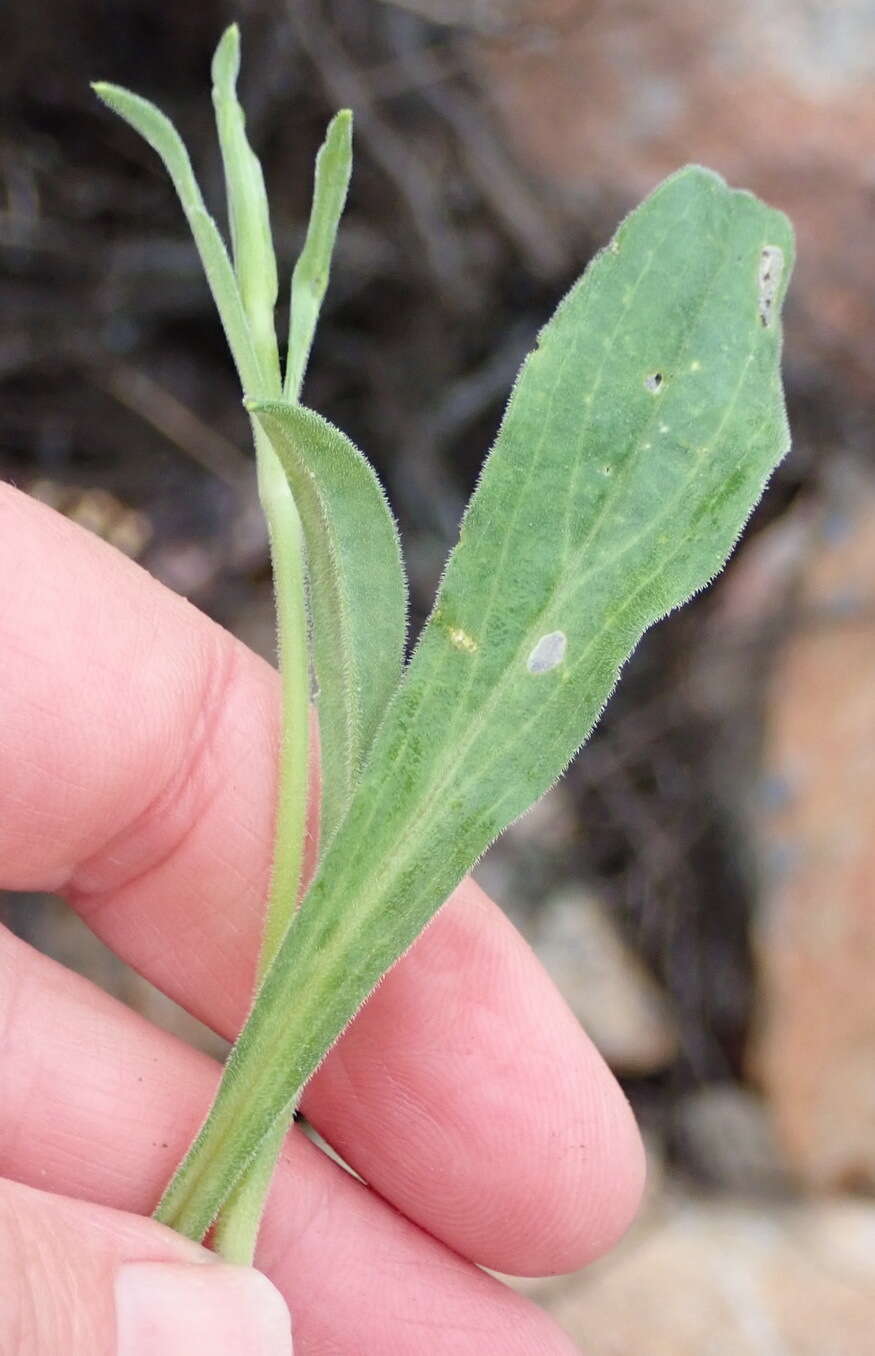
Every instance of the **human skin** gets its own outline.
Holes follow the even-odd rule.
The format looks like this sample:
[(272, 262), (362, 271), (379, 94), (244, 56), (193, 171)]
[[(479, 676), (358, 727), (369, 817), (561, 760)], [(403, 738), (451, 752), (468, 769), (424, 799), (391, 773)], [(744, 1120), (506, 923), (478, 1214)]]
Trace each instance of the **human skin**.
[[(478, 1268), (533, 1276), (574, 1270), (613, 1246), (636, 1212), (644, 1176), (642, 1146), (628, 1106), (614, 1079), (524, 941), (475, 883), (465, 881), (364, 1007), (307, 1088), (303, 1111), (364, 1181), (347, 1174), (293, 1128), (276, 1174), (256, 1259), (291, 1309), (297, 1356), (562, 1356), (577, 1349), (541, 1311)], [(221, 1035), (232, 1038), (248, 1011), (269, 869), (279, 715), (278, 675), (231, 636), (104, 543), (9, 486), (0, 485), (0, 888), (59, 892), (116, 953)], [(260, 1299), (279, 1333), (286, 1312), (262, 1280), (244, 1271), (227, 1274), (200, 1249), (142, 1216), (148, 1215), (208, 1107), (219, 1073), (216, 1064), (0, 929), (0, 1173), (0, 1330), (0, 1350), (36, 1356), (139, 1356), (176, 1347), (145, 1344), (128, 1307), (125, 1334), (118, 1333), (114, 1287), (124, 1262), (158, 1264), (154, 1271), (123, 1271), (122, 1287), (163, 1276), (150, 1291), (178, 1324), (187, 1304), (167, 1298), (225, 1288), (227, 1315), (204, 1303), (204, 1329), (191, 1328), (180, 1351), (278, 1353), (291, 1348), (244, 1326)]]

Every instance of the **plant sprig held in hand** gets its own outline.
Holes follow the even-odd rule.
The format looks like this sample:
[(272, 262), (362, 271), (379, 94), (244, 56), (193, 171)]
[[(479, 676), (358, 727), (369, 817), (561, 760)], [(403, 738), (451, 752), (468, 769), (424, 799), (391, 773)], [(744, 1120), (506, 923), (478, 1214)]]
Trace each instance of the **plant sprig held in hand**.
[[(781, 308), (794, 261), (793, 233), (787, 218), (703, 168), (687, 167), (666, 180), (628, 217), (560, 304), (524, 363), (445, 570), (433, 610), (405, 666), (406, 585), (397, 532), (382, 489), (368, 462), (344, 435), (299, 400), (349, 179), (351, 114), (337, 114), (318, 156), (310, 226), (293, 275), (288, 352), (281, 368), (274, 324), (277, 278), (263, 178), (235, 92), (240, 38), (235, 25), (222, 37), (213, 62), (214, 100), (227, 189), (234, 263), (202, 201), (186, 150), (169, 120), (148, 102), (113, 85), (95, 84), (96, 93), (149, 141), (168, 169), (192, 231), (234, 358), (253, 427), (259, 487), (270, 531), (284, 706), (274, 863), (257, 990), (208, 1116), (157, 1207), (158, 1218), (198, 1240), (215, 1224), (214, 1246), (235, 1261), (251, 1258), (272, 1167), (301, 1090), (360, 1006), (495, 837), (548, 789), (585, 741), (642, 633), (719, 573), (789, 440), (780, 376)], [(314, 879), (296, 909), (307, 808), (307, 713), (311, 671), (318, 694), (322, 777), (321, 854)]]

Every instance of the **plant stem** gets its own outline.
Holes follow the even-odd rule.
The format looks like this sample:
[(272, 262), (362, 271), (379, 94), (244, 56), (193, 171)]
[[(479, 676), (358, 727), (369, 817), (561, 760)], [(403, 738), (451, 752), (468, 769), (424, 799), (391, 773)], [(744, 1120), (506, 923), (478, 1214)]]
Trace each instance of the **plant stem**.
[(219, 1215), (212, 1233), (212, 1249), (229, 1263), (247, 1266), (253, 1265), (258, 1234), (273, 1176), (287, 1131), (289, 1118), (284, 1112), (260, 1147), (257, 1156), (240, 1180)]
[(271, 962), (294, 913), (300, 887), (308, 804), (309, 768), (309, 679), (308, 628), (306, 608), (304, 539), (298, 511), (282, 467), (267, 438), (255, 428), (259, 491), (269, 530), (275, 594), (282, 701), (282, 717), (272, 875), (258, 970), (259, 983)]
[[(300, 888), (308, 805), (309, 767), (309, 631), (306, 604), (306, 553), (303, 529), (289, 481), (264, 430), (253, 420), (259, 496), (268, 526), (275, 599), (282, 710), (272, 871), (255, 987), (260, 986), (294, 914)], [(224, 167), (236, 280), (265, 386), (279, 398), (282, 386), (274, 317), (278, 285), (267, 198), (260, 164), (247, 140), (244, 114), (235, 92), (240, 63), (240, 37), (237, 25), (231, 25), (220, 40), (212, 64), (214, 109)], [(232, 1262), (252, 1263), (260, 1222), (289, 1117), (281, 1116), (217, 1219), (213, 1241), (215, 1250)]]
[[(248, 143), (243, 112), (235, 92), (240, 63), (240, 34), (232, 24), (221, 37), (213, 62), (213, 100), (225, 174), (234, 265), (214, 221), (207, 212), (185, 147), (171, 122), (149, 102), (115, 85), (95, 84), (95, 92), (151, 144), (167, 168), (192, 231), (247, 400), (282, 399), (283, 389), (274, 319), (278, 283), (267, 199), (260, 163)], [(268, 525), (276, 607), (282, 711), (273, 866), (257, 978), (259, 988), (295, 915), (300, 886), (308, 807), (309, 755), (310, 640), (307, 607), (307, 554), (303, 527), (285, 471), (264, 429), (253, 419), (259, 495)], [(312, 218), (292, 287), (292, 316), (285, 388), (287, 401), (297, 402), (329, 271), (332, 250), (349, 180), (351, 115), (347, 111), (335, 116), (318, 159)], [(291, 1111), (285, 1108), (215, 1223), (215, 1246), (230, 1261), (251, 1261), (262, 1211)], [(155, 1214), (164, 1219), (163, 1201)]]
[[(267, 437), (254, 423), (259, 493), (269, 530), (275, 597), (282, 698), (282, 715), (272, 873), (258, 965), (256, 989), (270, 966), (294, 913), (300, 887), (308, 808), (309, 762), (309, 663), (305, 590), (305, 560), (303, 534), (298, 512), (283, 469)], [(270, 1184), (290, 1118), (285, 1112), (259, 1149), (258, 1154), (221, 1211), (214, 1229), (213, 1248), (231, 1263), (251, 1264)]]

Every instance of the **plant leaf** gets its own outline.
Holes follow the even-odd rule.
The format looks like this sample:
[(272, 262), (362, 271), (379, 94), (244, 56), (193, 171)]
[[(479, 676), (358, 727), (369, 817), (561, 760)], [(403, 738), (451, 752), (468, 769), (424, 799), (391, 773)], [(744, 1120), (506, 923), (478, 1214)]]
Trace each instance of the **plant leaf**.
[(380, 730), (350, 809), (287, 936), (226, 1067), (214, 1107), (165, 1201), (164, 1220), (199, 1238), (284, 1105), (292, 1101), (377, 981), (409, 945), (492, 839), (549, 787), (587, 736), (614, 686), (620, 668), (646, 628), (708, 582), (719, 571), (789, 439), (780, 380), (780, 308), (792, 264), (793, 238), (787, 218), (695, 166), (668, 179), (624, 224), (561, 305), (521, 370), (499, 436), (467, 513), (431, 618)]
[(232, 265), (218, 228), (206, 209), (185, 146), (171, 121), (151, 102), (119, 86), (103, 82), (94, 82), (92, 88), (96, 95), (146, 140), (158, 154), (170, 176), (193, 235), (244, 391), (252, 397), (268, 393), (254, 345)]
[(291, 402), (298, 402), (322, 302), (328, 283), (331, 259), (350, 180), (352, 160), (352, 114), (350, 110), (340, 110), (331, 120), (322, 146), (317, 154), (312, 205), (305, 242), (294, 268), (291, 287), (289, 340), (284, 387), (285, 399)]
[(303, 525), (308, 555), (315, 669), (319, 691), (320, 735), (323, 793), (321, 823), (323, 840), (326, 846), (347, 809), (368, 749), (401, 675), (406, 625), (406, 584), (397, 532), (384, 494), (370, 465), (347, 437), (312, 410), (282, 402), (264, 402), (249, 406), (276, 451), (293, 491)]
[(235, 92), (240, 66), (240, 36), (238, 24), (232, 24), (225, 31), (216, 48), (211, 69), (213, 84), (212, 95), (224, 169), (235, 273), (256, 350), (272, 393), (280, 393), (281, 382), (274, 321), (278, 282), (267, 197), (261, 165), (247, 139), (244, 113)]

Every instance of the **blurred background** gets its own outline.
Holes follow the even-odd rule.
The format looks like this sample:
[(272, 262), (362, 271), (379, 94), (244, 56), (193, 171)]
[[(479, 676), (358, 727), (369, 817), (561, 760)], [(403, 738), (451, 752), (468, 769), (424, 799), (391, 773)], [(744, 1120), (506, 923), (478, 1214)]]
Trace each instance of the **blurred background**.
[[(625, 1085), (648, 1138), (652, 1183), (641, 1219), (617, 1254), (581, 1276), (524, 1284), (594, 1356), (872, 1356), (875, 1330), (875, 491), (872, 430), (875, 411), (875, 11), (868, 0), (726, 0), (720, 7), (680, 0), (241, 0), (170, 6), (136, 0), (11, 0), (0, 11), (0, 474), (100, 534), (269, 656), (273, 652), (269, 573), (237, 384), (180, 211), (153, 154), (89, 95), (88, 80), (107, 77), (150, 96), (172, 115), (188, 142), (208, 199), (221, 217), (222, 199), (208, 88), (209, 58), (222, 27), (237, 17), (244, 28), (242, 91), (252, 141), (264, 159), (281, 267), (288, 276), (306, 225), (314, 154), (330, 114), (341, 104), (355, 109), (357, 166), (305, 399), (348, 431), (376, 463), (401, 523), (419, 626), (518, 365), (555, 303), (624, 213), (664, 175), (689, 160), (706, 164), (792, 214), (800, 259), (787, 315), (786, 375), (794, 444), (727, 571), (708, 592), (645, 638), (587, 750), (564, 781), (489, 854), (478, 875), (530, 939)], [(2, 919), (20, 934), (181, 1034), (218, 1051), (218, 1043), (111, 957), (56, 900), (5, 896)]]

